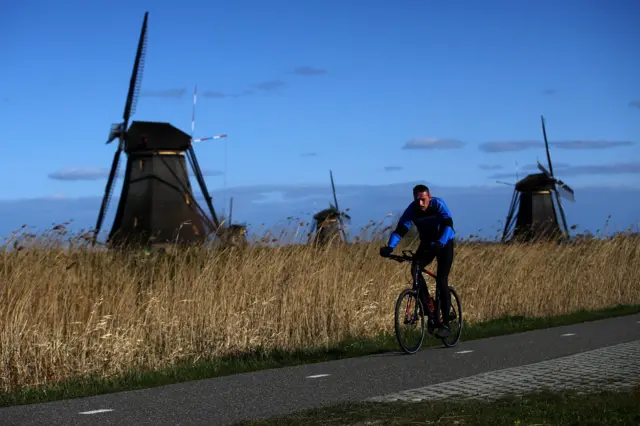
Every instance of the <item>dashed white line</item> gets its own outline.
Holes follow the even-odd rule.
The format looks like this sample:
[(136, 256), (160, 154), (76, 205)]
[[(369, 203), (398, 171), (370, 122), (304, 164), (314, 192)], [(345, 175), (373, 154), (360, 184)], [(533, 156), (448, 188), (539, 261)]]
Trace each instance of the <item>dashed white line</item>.
[(329, 374), (318, 374), (316, 375), (312, 375), (305, 377), (308, 378), (317, 378), (329, 376)]
[(115, 411), (112, 409), (99, 409), (95, 410), (82, 412), (79, 412), (79, 414), (88, 415), (101, 413)]
[(573, 336), (576, 334), (574, 333), (565, 333), (567, 334), (562, 334), (561, 337), (564, 337)]
[(473, 350), (461, 350), (463, 351), (454, 352), (457, 354), (464, 354), (473, 352)]

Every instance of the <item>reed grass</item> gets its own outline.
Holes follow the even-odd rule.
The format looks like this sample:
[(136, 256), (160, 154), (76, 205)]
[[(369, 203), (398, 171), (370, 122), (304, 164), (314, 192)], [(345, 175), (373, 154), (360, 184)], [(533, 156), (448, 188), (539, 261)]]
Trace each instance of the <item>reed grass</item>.
[[(244, 249), (215, 249), (196, 247), (163, 253), (95, 251), (86, 247), (86, 235), (69, 237), (62, 224), (45, 237), (13, 236), (0, 253), (0, 391), (7, 392), (92, 374), (110, 378), (131, 368), (160, 369), (185, 360), (195, 361), (259, 348), (283, 350), (330, 345), (347, 337), (373, 338), (383, 332), (393, 332), (393, 307), (398, 293), (410, 283), (409, 267), (379, 257), (379, 233), (371, 239), (346, 246), (275, 245), (272, 234)], [(512, 315), (539, 317), (565, 314), (580, 310), (640, 303), (640, 240), (637, 235), (619, 235), (567, 244), (540, 243), (503, 245), (464, 241), (458, 243), (450, 279), (462, 298), (466, 321), (477, 322)]]

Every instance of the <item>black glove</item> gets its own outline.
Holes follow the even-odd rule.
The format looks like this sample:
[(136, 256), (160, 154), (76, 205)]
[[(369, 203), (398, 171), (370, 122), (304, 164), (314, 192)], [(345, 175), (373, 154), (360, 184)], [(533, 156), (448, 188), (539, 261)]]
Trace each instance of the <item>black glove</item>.
[(393, 250), (393, 248), (389, 246), (385, 246), (380, 248), (380, 255), (383, 257), (388, 257), (392, 254)]

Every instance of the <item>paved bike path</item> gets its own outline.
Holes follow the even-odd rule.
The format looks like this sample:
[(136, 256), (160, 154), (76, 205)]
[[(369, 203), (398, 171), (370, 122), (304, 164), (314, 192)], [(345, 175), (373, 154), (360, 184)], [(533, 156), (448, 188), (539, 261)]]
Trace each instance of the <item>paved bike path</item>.
[(0, 408), (0, 425), (15, 425), (225, 425), (247, 419), (264, 418), (286, 414), (298, 410), (347, 401), (357, 401), (466, 377), (481, 373), (529, 364), (623, 343), (640, 340), (640, 314), (460, 343), (456, 348), (429, 348), (413, 355), (391, 353), (254, 372), (146, 389), (62, 401), (4, 408)]

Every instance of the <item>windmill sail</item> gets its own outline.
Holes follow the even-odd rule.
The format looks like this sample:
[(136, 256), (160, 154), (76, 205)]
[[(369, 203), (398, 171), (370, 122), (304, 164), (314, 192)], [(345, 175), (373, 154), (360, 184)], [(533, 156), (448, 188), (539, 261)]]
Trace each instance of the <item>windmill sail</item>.
[(110, 130), (108, 139), (106, 143), (108, 144), (118, 138), (119, 142), (116, 150), (107, 182), (95, 228), (92, 244), (95, 244), (99, 233), (112, 195), (114, 179), (118, 169), (120, 156), (124, 146), (126, 135), (126, 130), (129, 122), (130, 116), (135, 113), (136, 106), (142, 79), (147, 41), (147, 29), (148, 17), (149, 11), (145, 13), (139, 39), (127, 96), (123, 113), (123, 122), (112, 125)]

